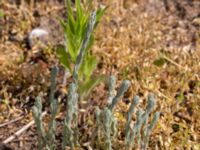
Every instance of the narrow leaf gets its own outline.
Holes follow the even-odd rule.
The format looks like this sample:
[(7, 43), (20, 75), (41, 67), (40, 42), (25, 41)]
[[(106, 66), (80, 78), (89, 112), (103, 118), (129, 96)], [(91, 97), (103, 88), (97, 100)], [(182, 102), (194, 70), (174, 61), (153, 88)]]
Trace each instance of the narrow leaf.
[(69, 69), (71, 71), (70, 63), (68, 54), (66, 53), (68, 52), (66, 52), (64, 47), (60, 45), (60, 46), (57, 47), (56, 52), (59, 59), (61, 63), (64, 67)]

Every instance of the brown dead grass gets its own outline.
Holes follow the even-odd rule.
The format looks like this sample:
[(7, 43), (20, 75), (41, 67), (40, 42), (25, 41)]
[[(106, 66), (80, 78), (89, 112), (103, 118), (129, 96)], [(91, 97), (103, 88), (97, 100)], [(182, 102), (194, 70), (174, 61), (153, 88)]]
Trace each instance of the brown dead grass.
[[(95, 46), (93, 48), (94, 52), (99, 58), (101, 67), (95, 72), (101, 74), (112, 74), (117, 76), (119, 84), (124, 79), (129, 79), (132, 84), (126, 97), (130, 99), (137, 94), (141, 96), (141, 103), (145, 105), (148, 93), (151, 92), (155, 94), (157, 99), (157, 110), (161, 111), (161, 117), (151, 137), (150, 149), (178, 149), (176, 150), (189, 149), (198, 150), (200, 146), (200, 122), (199, 120), (200, 108), (200, 44), (199, 36), (200, 28), (192, 26), (192, 20), (179, 18), (174, 12), (166, 12), (160, 2), (147, 3), (147, 0), (136, 1), (128, 0), (108, 1), (106, 0), (102, 2), (109, 7), (96, 33), (97, 39)], [(3, 75), (9, 73), (14, 77), (8, 81), (16, 80), (15, 66), (23, 75), (18, 73), (18, 80), (24, 80), (23, 83), (27, 81), (31, 84), (30, 74), (36, 73), (36, 78), (43, 73), (48, 77), (48, 65), (41, 61), (31, 66), (26, 60), (23, 64), (14, 63), (15, 67), (12, 67), (2, 68), (8, 71)], [(7, 44), (7, 33), (5, 32), (4, 37), (0, 45), (0, 66), (6, 59), (10, 64), (10, 58), (18, 59), (21, 54), (24, 50), (21, 46), (12, 42)], [(22, 37), (28, 32), (37, 21), (31, 16), (17, 27), (15, 23), (11, 25), (12, 29), (18, 29)], [(34, 135), (34, 129), (30, 129), (32, 130), (10, 145), (16, 146), (20, 149), (20, 143), (27, 145), (34, 143), (35, 137), (32, 142), (29, 137)], [(22, 89), (18, 94), (30, 96), (30, 90), (37, 90), (38, 92), (43, 89), (38, 80), (34, 80), (34, 85), (26, 86), (27, 90)], [(5, 77), (1, 84), (6, 87), (1, 89), (1, 96), (6, 97), (10, 104), (15, 108), (15, 100), (12, 94), (7, 93), (8, 82), (4, 83)], [(120, 129), (122, 130), (125, 117), (120, 115), (128, 108), (127, 104), (120, 102), (117, 108), (117, 114), (121, 124)], [(8, 19), (17, 21), (21, 19), (20, 13), (14, 18), (8, 14), (11, 8), (4, 6), (7, 10)], [(101, 92), (97, 96), (93, 94), (92, 99), (105, 101), (105, 97), (105, 93)], [(164, 60), (163, 66), (156, 66), (154, 62), (160, 59)], [(1, 122), (14, 118), (11, 116), (0, 117)], [(1, 139), (5, 138), (9, 135), (0, 131)], [(8, 106), (4, 104), (2, 107), (4, 111), (9, 112)], [(95, 91), (104, 91), (104, 87), (99, 86)], [(191, 39), (195, 35), (196, 40), (194, 46)], [(30, 11), (26, 10), (27, 14), (31, 15)], [(7, 133), (12, 129), (6, 129)], [(43, 70), (42, 73), (37, 71), (39, 70)], [(45, 4), (41, 4), (39, 9)], [(25, 120), (19, 126), (24, 124)], [(8, 26), (9, 22), (4, 25)], [(184, 26), (189, 26), (188, 29)], [(25, 78), (23, 71), (26, 75)], [(96, 104), (102, 103), (101, 101)]]
[[(95, 52), (101, 56), (108, 73), (115, 74), (120, 80), (129, 78), (133, 84), (130, 90), (130, 95), (141, 94), (145, 97), (147, 96), (148, 92), (153, 92), (157, 97), (157, 110), (160, 110), (162, 114), (159, 122), (152, 136), (153, 150), (157, 147), (160, 149), (199, 149), (200, 137), (200, 123), (198, 117), (200, 110), (199, 100), (200, 98), (200, 66), (200, 51), (199, 47), (200, 45), (198, 33), (198, 28), (194, 31), (197, 36), (196, 47), (192, 47), (190, 39), (192, 34), (181, 26), (182, 20), (172, 14), (168, 14), (161, 8), (157, 10), (153, 8), (149, 8), (144, 11), (144, 7), (148, 7), (148, 4), (140, 3), (133, 4), (126, 9), (121, 5), (122, 1), (110, 2), (111, 4), (98, 31), (98, 41), (95, 48)], [(166, 62), (164, 65), (159, 67), (154, 65), (154, 61), (160, 58), (164, 58)], [(172, 26), (178, 23), (179, 25), (175, 31)], [(189, 20), (184, 22), (190, 26), (191, 22)], [(124, 110), (122, 106), (119, 105), (119, 109)], [(175, 126), (179, 128), (176, 131)], [(116, 65), (114, 68), (112, 64)]]

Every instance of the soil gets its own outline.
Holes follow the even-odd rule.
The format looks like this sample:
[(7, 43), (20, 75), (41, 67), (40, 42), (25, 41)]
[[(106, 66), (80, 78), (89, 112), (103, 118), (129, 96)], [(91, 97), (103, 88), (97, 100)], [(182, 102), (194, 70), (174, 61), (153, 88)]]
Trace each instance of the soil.
[[(180, 149), (190, 148), (195, 150), (199, 148), (200, 144), (200, 123), (198, 117), (200, 110), (200, 104), (198, 100), (200, 99), (200, 66), (200, 0), (124, 0), (114, 1), (98, 0), (97, 5), (103, 4), (109, 6), (107, 11), (96, 31), (96, 42), (92, 49), (99, 59), (99, 64), (95, 74), (99, 74), (108, 75), (112, 74), (118, 77), (117, 87), (125, 77), (131, 80), (132, 86), (123, 98), (116, 111), (124, 117), (129, 106), (131, 97), (136, 94), (140, 95), (142, 100), (142, 106), (146, 103), (145, 98), (148, 92), (155, 91), (158, 98), (157, 109), (161, 111), (161, 118), (158, 126), (153, 133), (151, 138), (150, 149)], [(59, 17), (66, 18), (65, 8), (62, 0), (38, 0), (32, 1), (24, 0), (1, 0), (0, 7), (4, 13), (4, 17), (0, 19), (0, 124), (13, 120), (23, 115), (23, 119), (0, 128), (0, 141), (2, 142), (32, 120), (31, 109), (35, 101), (36, 96), (40, 95), (42, 97), (44, 109), (48, 110), (49, 104), (48, 100), (51, 68), (57, 64), (61, 71), (57, 77), (58, 83), (56, 94), (60, 102), (60, 112), (57, 118), (57, 126), (56, 139), (57, 149), (60, 149), (62, 137), (62, 125), (65, 115), (65, 103), (67, 87), (61, 86), (64, 69), (59, 63), (55, 53), (55, 47), (63, 43), (63, 32), (58, 20)], [(82, 149), (90, 149), (83, 145), (91, 140), (93, 123), (86, 124), (94, 118), (94, 109), (96, 105), (102, 108), (106, 105), (107, 93), (107, 85), (102, 83), (92, 92), (86, 104), (80, 104), (80, 109), (86, 110), (80, 113), (79, 120), (79, 125), (80, 131), (83, 135), (80, 140)], [(24, 133), (7, 144), (0, 144), (0, 149), (27, 150), (32, 150), (37, 149), (37, 133), (34, 125)], [(50, 33), (48, 41), (49, 45), (45, 48), (38, 45), (30, 46), (27, 39), (29, 34), (35, 28), (40, 28), (44, 29)], [(163, 69), (151, 64), (156, 60), (165, 54), (164, 66)], [(47, 123), (49, 119), (47, 115), (43, 121)]]

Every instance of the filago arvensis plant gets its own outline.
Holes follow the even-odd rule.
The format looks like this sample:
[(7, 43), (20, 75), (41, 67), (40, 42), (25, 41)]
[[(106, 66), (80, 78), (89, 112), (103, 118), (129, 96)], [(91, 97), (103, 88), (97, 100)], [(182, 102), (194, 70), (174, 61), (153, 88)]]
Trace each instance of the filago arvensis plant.
[(56, 123), (55, 119), (57, 112), (57, 101), (58, 100), (54, 99), (54, 94), (56, 87), (56, 78), (58, 70), (56, 67), (52, 69), (51, 74), (51, 86), (49, 99), (50, 101), (50, 110), (51, 112), (50, 121), (48, 125), (48, 131), (45, 131), (44, 126), (42, 120), (42, 102), (40, 97), (37, 97), (36, 100), (35, 104), (32, 109), (34, 119), (36, 124), (38, 136), (38, 149), (41, 150), (44, 148), (48, 149), (49, 150), (54, 150), (55, 148), (55, 139)]
[[(132, 116), (139, 102), (139, 97), (135, 96), (131, 103), (127, 116), (127, 121), (126, 123), (124, 133), (125, 131), (125, 143), (124, 147), (128, 150), (133, 148), (136, 147), (136, 142), (138, 147), (142, 150), (147, 150), (150, 135), (155, 125), (158, 120), (160, 113), (158, 112), (155, 113), (152, 120), (151, 120), (149, 125), (148, 123), (150, 114), (151, 114), (155, 105), (155, 99), (152, 94), (149, 94), (147, 107), (146, 107), (145, 111), (140, 108), (138, 109), (136, 117), (136, 120), (134, 124), (134, 127), (131, 128)], [(115, 88), (114, 90), (116, 78), (112, 75), (109, 79), (109, 88), (108, 107), (106, 107), (101, 111), (97, 106), (96, 111), (96, 126), (95, 130), (96, 132), (97, 144), (96, 142), (97, 147), (109, 150), (112, 150), (112, 145), (113, 141), (117, 136), (118, 127), (117, 124), (117, 119), (114, 114), (114, 107), (115, 107), (117, 103), (124, 94), (128, 88), (130, 84), (129, 81), (125, 80), (122, 84), (118, 91), (116, 95), (114, 94), (115, 92)], [(93, 145), (94, 143), (94, 138), (93, 140)]]
[[(76, 60), (74, 68), (72, 72), (72, 82), (69, 86), (69, 89), (67, 98), (66, 115), (63, 126), (64, 130), (63, 129), (62, 149), (65, 150), (68, 146), (71, 150), (81, 147), (79, 140), (81, 135), (78, 128), (78, 102), (81, 96), (78, 94), (79, 82), (79, 71), (84, 61), (84, 57), (88, 54), (86, 50), (89, 43), (92, 32), (95, 26), (96, 18), (96, 11), (90, 14), (89, 21), (87, 25), (86, 32)], [(109, 77), (108, 105), (102, 110), (98, 107), (96, 107), (96, 122), (94, 130), (94, 134), (92, 138), (91, 145), (97, 149), (101, 149), (112, 150), (115, 145), (112, 143), (117, 141), (119, 135), (118, 132), (118, 118), (115, 117), (115, 113), (114, 109), (117, 104), (129, 87), (131, 83), (127, 80), (123, 81), (118, 91), (115, 91), (115, 86), (116, 80), (114, 76)], [(132, 101), (128, 112), (127, 121), (124, 131), (125, 133), (125, 138), (124, 147), (127, 149), (131, 149), (137, 146), (142, 150), (146, 150), (148, 146), (150, 135), (159, 117), (159, 112), (155, 113), (152, 120), (149, 119), (155, 105), (155, 99), (151, 93), (148, 98), (148, 102), (147, 106), (145, 110), (139, 108), (136, 114), (136, 120), (133, 127), (131, 127), (132, 118), (132, 114), (134, 113), (139, 102), (139, 98), (137, 95)], [(58, 106), (57, 101), (54, 97), (54, 93), (56, 88), (56, 76), (58, 71), (57, 68), (53, 68), (51, 74), (51, 89), (49, 98), (51, 107), (50, 108), (51, 113), (47, 132), (44, 128), (42, 120), (42, 102), (40, 96), (36, 100), (35, 105), (32, 110), (33, 111), (33, 115), (36, 125), (38, 136), (38, 149), (40, 150), (44, 149), (51, 150), (55, 150), (56, 148), (55, 138), (56, 126), (56, 115), (58, 110)]]

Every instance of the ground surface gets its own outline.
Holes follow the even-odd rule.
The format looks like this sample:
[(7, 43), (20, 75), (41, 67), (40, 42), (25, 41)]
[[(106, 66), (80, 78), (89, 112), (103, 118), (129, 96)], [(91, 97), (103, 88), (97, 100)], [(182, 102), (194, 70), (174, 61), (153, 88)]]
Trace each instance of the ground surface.
[[(98, 1), (109, 7), (96, 32), (96, 42), (93, 48), (93, 52), (99, 59), (99, 64), (95, 74), (114, 75), (118, 78), (117, 84), (119, 85), (123, 79), (128, 79), (132, 82), (131, 87), (122, 101), (118, 104), (117, 113), (122, 114), (121, 119), (125, 118), (129, 103), (133, 96), (137, 94), (141, 97), (142, 103), (145, 104), (147, 95), (150, 91), (156, 95), (157, 101), (157, 110), (161, 111), (161, 117), (151, 137), (150, 149), (175, 149), (179, 150), (187, 149), (198, 150), (200, 147), (200, 123), (199, 119), (200, 109), (200, 4), (199, 0), (121, 0), (116, 1), (108, 0)], [(12, 124), (0, 127), (0, 141), (4, 140), (17, 131), (32, 120), (31, 113), (31, 108), (37, 95), (43, 96), (44, 106), (48, 107), (47, 95), (49, 87), (50, 69), (58, 62), (53, 47), (57, 44), (62, 43), (63, 39), (62, 31), (57, 21), (57, 17), (65, 17), (65, 10), (62, 1), (55, 1), (39, 0), (33, 4), (24, 2), (16, 4), (17, 1), (1, 0), (0, 7), (4, 12), (4, 16), (0, 21), (0, 124), (16, 119), (20, 116), (25, 116)], [(83, 145), (90, 141), (92, 124), (86, 127), (85, 123), (88, 118), (92, 118), (94, 106), (104, 106), (106, 102), (107, 87), (102, 83), (93, 92), (87, 103), (83, 107), (88, 113), (81, 112), (80, 117), (80, 124), (85, 124), (79, 127), (84, 136), (81, 139)], [(37, 149), (37, 136), (34, 125), (29, 130), (25, 132), (6, 145), (15, 150), (22, 150)], [(29, 47), (26, 39), (28, 34), (34, 27), (41, 27), (51, 32), (49, 41), (52, 45), (51, 48)], [(60, 144), (62, 128), (61, 125), (65, 113), (61, 103), (61, 112), (58, 116), (58, 131), (56, 136), (58, 148)], [(60, 85), (63, 73), (62, 69), (58, 77), (58, 84)], [(122, 131), (124, 121), (119, 121), (122, 125)], [(48, 116), (44, 120), (48, 122)], [(113, 149), (120, 149), (118, 146)], [(60, 87), (57, 91), (62, 91)]]

